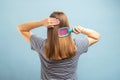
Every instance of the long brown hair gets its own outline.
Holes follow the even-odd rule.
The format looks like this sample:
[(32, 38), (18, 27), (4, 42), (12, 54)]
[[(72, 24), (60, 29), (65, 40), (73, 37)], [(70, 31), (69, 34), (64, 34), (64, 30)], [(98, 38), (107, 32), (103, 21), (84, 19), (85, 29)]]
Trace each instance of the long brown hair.
[(54, 26), (56, 27), (52, 28), (48, 28), (47, 31), (47, 38), (45, 46), (45, 54), (48, 59), (53, 60), (59, 60), (69, 58), (74, 56), (76, 52), (76, 48), (73, 40), (72, 39), (71, 35), (63, 38), (59, 38), (58, 35), (58, 29), (62, 27), (70, 27), (68, 21), (67, 17), (64, 13), (59, 11), (57, 11), (53, 12), (50, 16), (50, 17), (59, 19), (60, 20), (60, 24)]

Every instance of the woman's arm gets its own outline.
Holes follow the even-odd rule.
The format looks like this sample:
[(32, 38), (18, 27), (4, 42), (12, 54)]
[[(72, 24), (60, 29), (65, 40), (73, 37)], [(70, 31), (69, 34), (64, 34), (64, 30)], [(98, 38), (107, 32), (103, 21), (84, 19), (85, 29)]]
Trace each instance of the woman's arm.
[(100, 34), (97, 32), (91, 29), (85, 28), (79, 26), (75, 28), (73, 28), (73, 30), (76, 34), (81, 33), (86, 35), (89, 41), (89, 46), (99, 41), (100, 37)]
[(37, 28), (41, 26), (45, 26), (49, 28), (51, 27), (55, 27), (53, 26), (59, 24), (59, 21), (57, 19), (53, 18), (47, 18), (39, 21), (29, 22), (28, 22), (18, 25), (17, 29), (19, 32), (25, 39), (29, 44), (30, 40), (30, 36), (32, 35), (32, 32), (29, 31), (35, 28)]

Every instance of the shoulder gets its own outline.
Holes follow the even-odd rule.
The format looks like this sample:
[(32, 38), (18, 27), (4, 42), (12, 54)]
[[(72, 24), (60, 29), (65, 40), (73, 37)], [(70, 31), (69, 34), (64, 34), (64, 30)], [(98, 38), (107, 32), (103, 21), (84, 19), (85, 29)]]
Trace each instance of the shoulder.
[(34, 34), (33, 33), (30, 37), (30, 42), (32, 49), (38, 49), (42, 48), (44, 43), (46, 39), (40, 37)]
[(34, 40), (35, 41), (44, 41), (45, 39), (41, 37), (37, 36), (39, 35), (31, 34), (30, 39), (30, 41)]
[(76, 45), (82, 45), (80, 44), (84, 45), (85, 45), (85, 44), (89, 46), (89, 41), (87, 37), (84, 37), (80, 38), (75, 38), (73, 39)]
[(73, 39), (77, 48), (77, 51), (81, 51), (79, 52), (82, 53), (87, 52), (89, 45), (89, 41), (87, 37), (84, 37), (80, 38), (75, 38)]

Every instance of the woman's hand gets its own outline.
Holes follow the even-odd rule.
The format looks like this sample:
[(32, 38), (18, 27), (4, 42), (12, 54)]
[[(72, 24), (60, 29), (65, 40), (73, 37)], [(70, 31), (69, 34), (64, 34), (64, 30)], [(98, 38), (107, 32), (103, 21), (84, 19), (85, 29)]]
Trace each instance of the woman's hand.
[(73, 28), (73, 32), (77, 34), (81, 33), (86, 35), (89, 41), (89, 46), (99, 41), (100, 37), (100, 34), (97, 32), (91, 29), (86, 28), (79, 26)]
[(42, 23), (43, 23), (43, 26), (45, 26), (49, 28), (54, 27), (54, 26), (59, 24), (60, 22), (58, 19), (54, 18), (47, 18), (45, 19), (44, 19)]
[(80, 26), (75, 26), (77, 27), (73, 27), (72, 29), (75, 34), (77, 34), (81, 33), (83, 28)]

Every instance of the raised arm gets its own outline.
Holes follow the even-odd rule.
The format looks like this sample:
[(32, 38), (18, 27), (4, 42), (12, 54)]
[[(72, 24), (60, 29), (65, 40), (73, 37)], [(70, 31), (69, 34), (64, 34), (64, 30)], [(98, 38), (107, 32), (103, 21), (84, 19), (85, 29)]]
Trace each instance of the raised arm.
[(73, 27), (73, 32), (77, 33), (75, 34), (81, 33), (86, 35), (89, 41), (89, 46), (90, 46), (95, 43), (99, 41), (100, 37), (100, 34), (97, 32), (91, 29), (86, 28), (79, 26), (74, 28)]
[(51, 27), (55, 27), (53, 26), (59, 24), (59, 21), (57, 19), (53, 18), (47, 18), (39, 21), (29, 22), (28, 22), (18, 25), (17, 29), (19, 32), (25, 39), (29, 44), (30, 40), (30, 36), (32, 35), (32, 32), (29, 31), (35, 28), (37, 28), (41, 26), (45, 26), (49, 28)]

